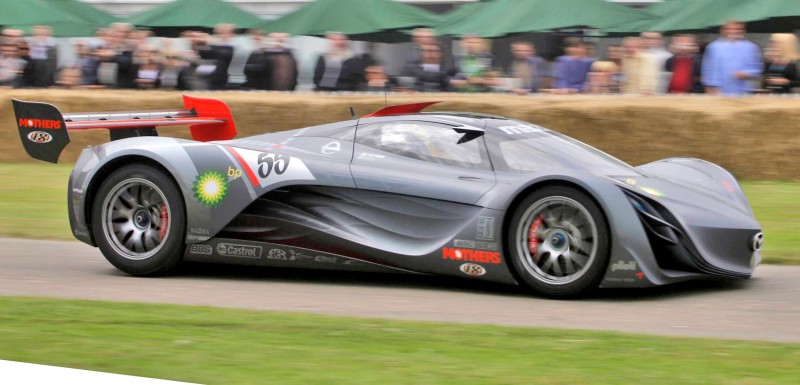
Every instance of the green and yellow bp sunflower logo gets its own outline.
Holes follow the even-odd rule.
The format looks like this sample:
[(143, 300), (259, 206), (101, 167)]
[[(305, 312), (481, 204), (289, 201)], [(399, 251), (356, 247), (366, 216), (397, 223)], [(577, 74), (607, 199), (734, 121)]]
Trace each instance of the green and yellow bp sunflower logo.
[(218, 206), (225, 198), (228, 192), (228, 183), (226, 178), (221, 172), (212, 170), (199, 174), (195, 181), (193, 188), (194, 195), (197, 200), (205, 206), (212, 207)]

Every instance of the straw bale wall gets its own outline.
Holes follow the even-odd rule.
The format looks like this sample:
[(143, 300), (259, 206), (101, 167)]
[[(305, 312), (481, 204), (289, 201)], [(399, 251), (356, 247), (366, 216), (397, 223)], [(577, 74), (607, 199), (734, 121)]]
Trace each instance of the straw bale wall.
[[(696, 157), (720, 164), (740, 179), (800, 179), (800, 99), (769, 97), (729, 98), (698, 96), (566, 96), (544, 95), (523, 96), (488, 94), (388, 94), (389, 104), (439, 100), (443, 102), (428, 110), (483, 112), (521, 119), (554, 129), (594, 146), (633, 165), (637, 165), (668, 157)], [(218, 98), (228, 103), (233, 113), (240, 137), (260, 133), (285, 130), (349, 119), (349, 107), (353, 107), (360, 117), (384, 106), (384, 94), (352, 94), (348, 95), (294, 94), (259, 92), (219, 92), (215, 93), (192, 93), (193, 96)], [(65, 90), (0, 90), (0, 162), (33, 162), (22, 149), (13, 116), (10, 98), (53, 103), (64, 112), (94, 112), (182, 108), (181, 94), (177, 92), (153, 91)], [(72, 133), (72, 144), (62, 154), (61, 163), (73, 162), (84, 146), (108, 141), (107, 131)], [(188, 130), (181, 128), (161, 128), (160, 134), (188, 138)]]

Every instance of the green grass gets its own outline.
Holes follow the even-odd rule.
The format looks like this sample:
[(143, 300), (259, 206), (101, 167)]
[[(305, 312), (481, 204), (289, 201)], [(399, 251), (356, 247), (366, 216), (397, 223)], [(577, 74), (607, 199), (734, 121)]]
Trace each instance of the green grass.
[[(70, 240), (74, 239), (69, 229), (66, 202), (67, 193), (66, 188), (72, 165), (25, 164), (0, 164), (0, 179), (6, 182), (0, 186), (0, 236), (42, 239)], [(742, 182), (745, 192), (766, 235), (766, 242), (763, 254), (765, 263), (788, 264), (800, 264), (800, 182), (759, 182)]]
[(176, 306), (31, 299), (0, 297), (0, 359), (28, 362), (208, 384), (608, 384), (718, 384), (747, 385), (796, 384), (800, 355), (800, 344), (657, 337), (615, 333), (395, 321)]
[(72, 165), (53, 165), (40, 163), (34, 164), (0, 164), (0, 231), (0, 236), (40, 239), (70, 240), (74, 239), (70, 230), (67, 211), (67, 186)]
[(742, 185), (754, 211), (757, 219), (764, 229), (765, 237), (765, 247), (763, 253), (766, 262), (780, 264), (800, 264), (800, 182), (746, 182)]
[[(797, 384), (796, 371), (800, 364), (800, 345), (699, 339), (657, 337), (598, 332), (421, 323), (173, 306), (8, 298), (0, 297), (0, 359), (28, 362), (208, 384), (540, 384)], [(66, 186), (71, 165), (0, 164), (0, 235), (41, 239), (71, 239), (66, 212)], [(767, 235), (766, 262), (800, 264), (800, 182), (750, 182), (742, 184)]]

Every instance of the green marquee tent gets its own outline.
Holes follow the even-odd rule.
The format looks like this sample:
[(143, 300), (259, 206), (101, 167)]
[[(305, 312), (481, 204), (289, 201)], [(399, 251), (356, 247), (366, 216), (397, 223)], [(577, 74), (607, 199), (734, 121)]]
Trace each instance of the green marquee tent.
[(625, 32), (637, 32), (647, 30), (667, 32), (678, 31), (704, 31), (715, 29), (727, 20), (736, 20), (748, 22), (748, 30), (759, 32), (791, 32), (800, 28), (800, 1), (794, 0), (668, 0), (650, 7), (646, 10), (658, 18), (653, 22), (636, 22), (622, 26), (616, 31)]
[(438, 33), (451, 35), (474, 34), (490, 38), (519, 33), (549, 31), (561, 29), (582, 28), (595, 28), (603, 30), (636, 22), (641, 22), (652, 19), (652, 15), (630, 7), (601, 0), (494, 0), (472, 5), (465, 11), (457, 10), (445, 16), (445, 20), (437, 29)]
[(410, 37), (406, 32), (416, 27), (434, 27), (440, 22), (440, 18), (436, 15), (417, 7), (390, 0), (317, 0), (306, 5), (294, 12), (286, 15), (277, 20), (265, 22), (259, 27), (270, 32), (282, 32), (299, 35), (323, 36), (326, 32), (335, 31), (347, 34), (354, 40), (376, 41), (383, 42), (408, 41)]
[(451, 28), (451, 26), (461, 23), (467, 20), (475, 21), (486, 16), (488, 14), (482, 10), (492, 1), (490, 0), (481, 0), (483, 1), (462, 4), (442, 16), (442, 19), (440, 23), (437, 27), (437, 33), (441, 34), (440, 29), (443, 28)]
[(137, 26), (157, 28), (212, 28), (216, 25), (222, 23), (235, 24), (237, 28), (254, 28), (264, 20), (232, 4), (221, 0), (177, 0), (156, 7), (131, 17), (127, 21)]
[(107, 26), (120, 20), (116, 17), (89, 4), (79, 0), (36, 0), (48, 6), (59, 9), (64, 13), (79, 17), (80, 18), (98, 26)]
[[(39, 25), (47, 25), (53, 28), (54, 36), (63, 37), (93, 36), (97, 27), (106, 26), (115, 19), (106, 13), (104, 17), (97, 16), (103, 11), (97, 10), (87, 4), (72, 0), (29, 0), (27, 1), (0, 1), (0, 25), (4, 28), (18, 28), (29, 32), (32, 26)], [(81, 3), (74, 7), (69, 4), (74, 3)]]

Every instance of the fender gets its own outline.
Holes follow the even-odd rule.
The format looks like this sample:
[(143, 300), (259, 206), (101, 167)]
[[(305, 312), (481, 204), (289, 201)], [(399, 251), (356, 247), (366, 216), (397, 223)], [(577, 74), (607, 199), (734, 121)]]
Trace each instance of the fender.
[(497, 173), (497, 189), (477, 203), (485, 207), (503, 210), (506, 216), (504, 223), (509, 219), (515, 208), (511, 206), (532, 188), (542, 184), (557, 182), (563, 182), (578, 186), (595, 199), (605, 214), (612, 237), (609, 263), (600, 287), (648, 287), (687, 280), (699, 275), (691, 273), (677, 272), (669, 276), (659, 268), (646, 235), (645, 230), (639, 218), (623, 192), (625, 184), (612, 179), (578, 171), (563, 169), (534, 175), (522, 182), (512, 174)]
[[(146, 158), (164, 167), (178, 184), (185, 202), (187, 219), (186, 243), (202, 242), (211, 238), (247, 206), (264, 193), (288, 185), (313, 183), (316, 179), (301, 159), (274, 152), (261, 152), (233, 147), (218, 143), (202, 143), (180, 139), (156, 137), (141, 137), (116, 141), (85, 149), (77, 162), (70, 179), (70, 220), (75, 236), (80, 240), (93, 245), (86, 215), (93, 197), (88, 195), (98, 188), (109, 167), (117, 167), (125, 158), (136, 157)], [(272, 170), (266, 173), (267, 164), (271, 164)]]
[(668, 158), (636, 167), (645, 173), (679, 184), (688, 189), (700, 190), (715, 196), (731, 198), (729, 202), (734, 203), (735, 208), (752, 217), (753, 212), (745, 195), (735, 177), (729, 172), (720, 166), (704, 160), (693, 158)]

